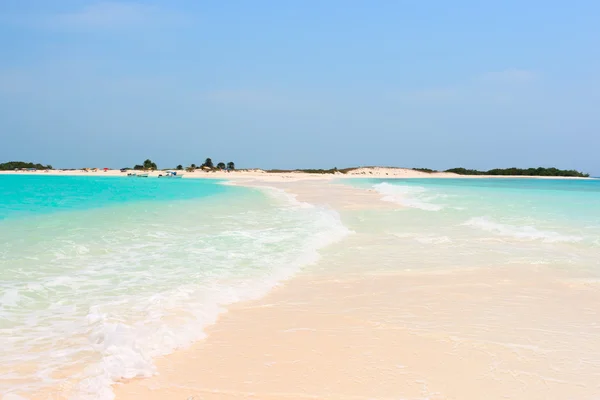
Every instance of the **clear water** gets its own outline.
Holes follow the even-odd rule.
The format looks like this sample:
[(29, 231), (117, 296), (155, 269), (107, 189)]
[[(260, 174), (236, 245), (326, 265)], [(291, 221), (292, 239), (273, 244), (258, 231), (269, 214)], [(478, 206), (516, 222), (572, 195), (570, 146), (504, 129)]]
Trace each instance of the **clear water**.
[(349, 228), (359, 226), (369, 230), (386, 249), (396, 251), (394, 256), (390, 255), (389, 268), (421, 269), (428, 268), (461, 268), (515, 265), (547, 265), (557, 268), (585, 270), (600, 276), (600, 180), (493, 179), (358, 179), (344, 183), (378, 192), (382, 200), (403, 206), (395, 210), (379, 211), (366, 210), (346, 215)]
[(261, 296), (278, 283), (319, 258), (316, 250), (348, 233), (335, 212), (301, 203), (281, 192), (228, 186), (212, 180), (174, 180), (92, 177), (0, 176), (0, 354), (0, 393), (25, 397), (49, 387), (61, 387), (74, 399), (107, 399), (112, 397), (111, 383), (120, 379), (154, 374), (153, 358), (189, 344), (203, 336), (203, 328), (214, 321), (229, 303)]
[[(400, 207), (343, 210), (341, 216), (331, 210), (301, 203), (279, 190), (241, 188), (210, 180), (173, 180), (96, 177), (0, 176), (0, 393), (25, 397), (59, 386), (74, 399), (111, 399), (111, 383), (119, 379), (155, 374), (153, 359), (202, 338), (204, 327), (214, 322), (228, 304), (262, 296), (275, 285), (317, 260), (322, 251), (328, 259), (310, 270), (329, 274), (394, 270), (426, 271), (453, 268), (478, 268), (546, 266), (600, 276), (600, 181), (516, 179), (355, 179), (341, 182), (376, 192), (382, 200)], [(347, 235), (347, 227), (357, 233), (323, 251), (318, 249)]]

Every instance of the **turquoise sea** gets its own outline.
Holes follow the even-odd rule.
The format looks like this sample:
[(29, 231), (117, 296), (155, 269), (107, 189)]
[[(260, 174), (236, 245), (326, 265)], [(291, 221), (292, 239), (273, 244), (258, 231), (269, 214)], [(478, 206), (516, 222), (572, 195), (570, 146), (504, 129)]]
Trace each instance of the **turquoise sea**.
[(111, 383), (120, 379), (154, 374), (153, 359), (202, 338), (204, 327), (212, 323), (228, 304), (261, 296), (277, 284), (319, 257), (317, 250), (348, 233), (335, 212), (297, 202), (293, 197), (274, 189), (259, 190), (228, 185), (212, 180), (188, 179), (174, 180), (98, 177), (0, 175), (0, 351), (0, 392), (11, 398), (26, 398), (47, 388), (59, 387), (76, 399), (112, 399)]
[(491, 179), (361, 179), (352, 181), (353, 186), (377, 191), (383, 201), (395, 203), (403, 208), (390, 211), (367, 211), (354, 215), (354, 225), (349, 223), (350, 228), (360, 225), (377, 234), (380, 242), (390, 244), (388, 248), (398, 252), (398, 257), (390, 262), (389, 268), (464, 268), (515, 265), (543, 265), (566, 270), (575, 269), (600, 276), (600, 180), (528, 179), (495, 178)]

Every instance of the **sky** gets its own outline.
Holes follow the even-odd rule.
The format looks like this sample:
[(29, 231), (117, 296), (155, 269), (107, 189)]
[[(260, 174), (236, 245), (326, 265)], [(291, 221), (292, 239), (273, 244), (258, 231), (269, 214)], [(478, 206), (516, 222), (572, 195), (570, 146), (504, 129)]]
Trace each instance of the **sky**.
[(65, 0), (1, 0), (0, 5), (0, 162), (19, 160), (39, 162), (61, 168), (132, 166), (150, 157), (160, 168), (202, 163), (207, 156), (216, 161), (234, 161), (237, 167), (286, 168), (324, 168), (375, 165), (445, 169), (454, 167), (479, 168), (549, 166), (581, 170), (600, 176), (600, 23), (600, 2), (593, 0), (554, 1), (379, 0), (200, 1), (191, 0), (119, 1)]

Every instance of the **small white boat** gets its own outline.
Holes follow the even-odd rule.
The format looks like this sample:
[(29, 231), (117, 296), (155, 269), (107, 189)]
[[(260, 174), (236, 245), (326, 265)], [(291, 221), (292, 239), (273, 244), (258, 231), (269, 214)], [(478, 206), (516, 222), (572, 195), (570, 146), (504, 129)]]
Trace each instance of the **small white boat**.
[(179, 175), (177, 171), (166, 171), (165, 174), (159, 174), (158, 177), (161, 178), (182, 178), (183, 176), (183, 174), (179, 173)]
[(135, 175), (140, 178), (146, 178), (150, 175), (147, 173), (143, 173)]
[(130, 177), (135, 177), (138, 175), (135, 173), (127, 173), (127, 176)]

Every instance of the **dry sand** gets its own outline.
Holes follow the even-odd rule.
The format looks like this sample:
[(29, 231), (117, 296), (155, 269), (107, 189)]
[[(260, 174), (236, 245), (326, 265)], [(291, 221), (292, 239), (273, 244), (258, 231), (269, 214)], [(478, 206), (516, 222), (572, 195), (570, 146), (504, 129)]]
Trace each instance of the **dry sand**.
[[(356, 169), (351, 171), (347, 174), (338, 173), (332, 174), (318, 174), (299, 172), (275, 172), (273, 173), (258, 169), (235, 170), (230, 172), (222, 171), (206, 171), (199, 168), (193, 172), (183, 171), (177, 172), (183, 174), (183, 178), (214, 178), (221, 179), (225, 178), (230, 179), (253, 179), (257, 178), (261, 180), (276, 181), (294, 179), (292, 180), (303, 179), (301, 180), (312, 179), (327, 180), (336, 178), (369, 177), (413, 178), (428, 177), (456, 177), (460, 175), (445, 173), (436, 173), (430, 174), (410, 169), (401, 168), (366, 167)], [(0, 171), (0, 174), (49, 175), (82, 176), (126, 176), (127, 174), (118, 170), (99, 171), (67, 170), (40, 170), (36, 171)], [(154, 177), (159, 175), (163, 171), (149, 172), (149, 176)]]
[[(344, 174), (340, 172), (333, 174), (321, 174), (298, 172), (268, 172), (258, 169), (235, 170), (230, 172), (222, 171), (206, 171), (198, 169), (193, 172), (181, 171), (184, 178), (206, 178), (240, 180), (257, 179), (261, 181), (317, 180), (326, 180), (348, 178), (528, 178), (551, 179), (593, 179), (591, 178), (556, 177), (499, 176), (492, 176), (480, 175), (474, 176), (460, 175), (453, 173), (440, 172), (428, 173), (406, 168), (384, 167), (359, 167)], [(118, 170), (99, 170), (95, 172), (79, 170), (40, 170), (31, 172), (23, 171), (0, 171), (0, 174), (47, 175), (82, 176), (127, 176)], [(158, 176), (162, 171), (148, 172), (151, 177)]]
[(572, 325), (592, 322), (583, 315), (570, 315), (571, 309), (586, 300), (589, 314), (600, 305), (595, 291), (570, 288), (543, 271), (466, 271), (450, 274), (402, 274), (386, 275), (299, 277), (260, 301), (236, 306), (211, 328), (205, 341), (157, 361), (160, 375), (150, 379), (133, 381), (116, 387), (117, 399), (469, 399), (592, 399), (600, 390), (600, 368), (593, 361), (598, 355), (598, 337), (578, 337)]

